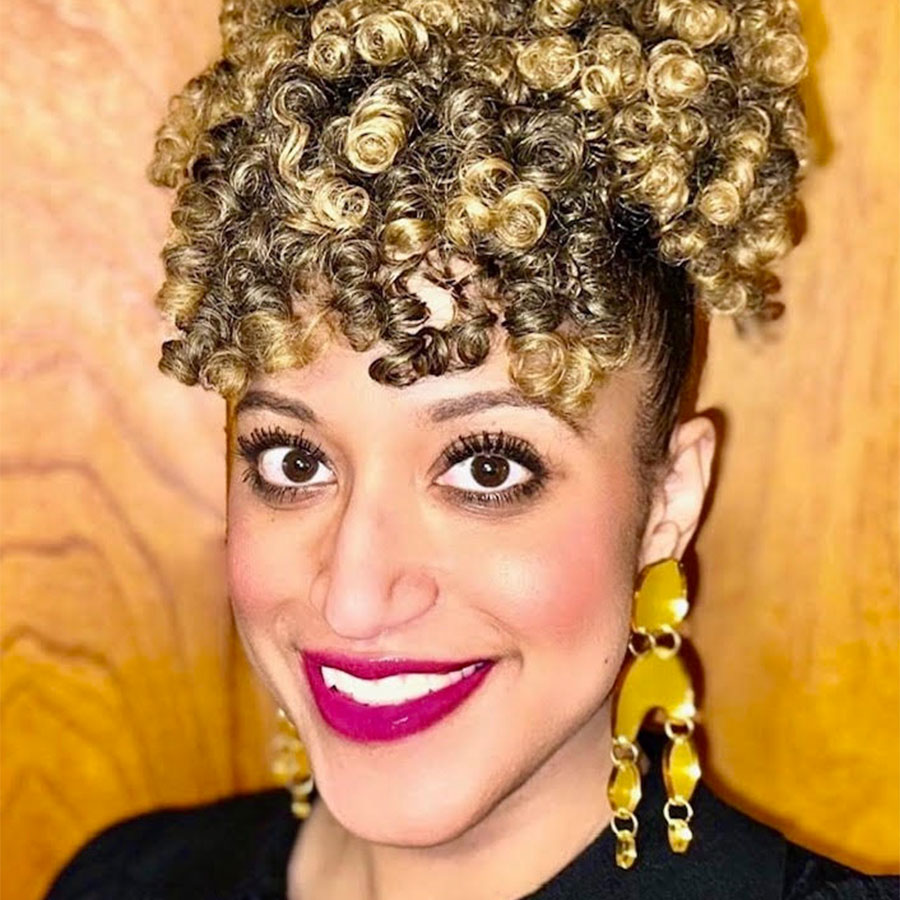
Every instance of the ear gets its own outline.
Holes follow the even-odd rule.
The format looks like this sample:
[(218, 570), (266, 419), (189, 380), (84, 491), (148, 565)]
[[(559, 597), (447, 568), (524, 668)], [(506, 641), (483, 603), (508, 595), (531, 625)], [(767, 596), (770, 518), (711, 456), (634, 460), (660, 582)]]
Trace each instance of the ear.
[(710, 481), (712, 464), (716, 443), (715, 427), (710, 419), (704, 416), (696, 416), (676, 426), (669, 447), (670, 464), (662, 481), (656, 489), (641, 544), (640, 559), (641, 567), (653, 562), (670, 557), (681, 558), (697, 529)]

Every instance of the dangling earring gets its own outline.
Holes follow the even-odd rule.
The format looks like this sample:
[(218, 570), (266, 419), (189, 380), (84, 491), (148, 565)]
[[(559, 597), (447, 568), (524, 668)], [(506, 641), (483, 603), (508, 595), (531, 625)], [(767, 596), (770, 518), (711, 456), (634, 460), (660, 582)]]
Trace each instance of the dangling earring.
[(699, 760), (693, 738), (696, 709), (691, 678), (679, 653), (682, 638), (675, 629), (686, 616), (689, 606), (683, 569), (677, 559), (667, 559), (647, 566), (642, 572), (635, 592), (629, 648), (634, 658), (627, 665), (616, 696), (613, 715), (612, 771), (607, 792), (613, 812), (611, 827), (617, 838), (616, 861), (619, 867), (629, 869), (637, 858), (636, 838), (638, 826), (635, 810), (641, 798), (641, 775), (638, 767), (639, 749), (635, 741), (644, 719), (651, 710), (659, 708), (665, 715), (665, 732), (669, 740), (663, 759), (663, 771), (668, 799), (663, 810), (668, 826), (669, 845), (674, 852), (685, 853), (693, 837), (689, 822), (693, 815), (690, 799), (701, 774)]
[(311, 810), (310, 796), (313, 790), (314, 783), (309, 761), (303, 744), (295, 727), (283, 710), (278, 709), (277, 733), (272, 741), (273, 756), (271, 770), (280, 785), (288, 788), (292, 797), (291, 811), (299, 819), (307, 819)]

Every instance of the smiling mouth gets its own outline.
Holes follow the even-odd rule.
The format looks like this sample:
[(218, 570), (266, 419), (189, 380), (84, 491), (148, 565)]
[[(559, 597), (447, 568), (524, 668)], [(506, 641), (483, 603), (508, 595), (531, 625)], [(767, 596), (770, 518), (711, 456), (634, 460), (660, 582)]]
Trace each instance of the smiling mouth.
[(470, 676), (487, 663), (481, 662), (471, 664), (446, 674), (411, 673), (391, 675), (383, 678), (373, 679), (358, 678), (340, 669), (325, 666), (321, 666), (322, 677), (327, 687), (361, 704), (372, 706), (384, 706), (395, 705), (419, 699), (453, 685)]
[(366, 660), (315, 653), (301, 652), (302, 662), (317, 708), (326, 724), (344, 737), (363, 742), (395, 740), (430, 728), (460, 707), (484, 681), (495, 661), (488, 659), (451, 662), (400, 660)]

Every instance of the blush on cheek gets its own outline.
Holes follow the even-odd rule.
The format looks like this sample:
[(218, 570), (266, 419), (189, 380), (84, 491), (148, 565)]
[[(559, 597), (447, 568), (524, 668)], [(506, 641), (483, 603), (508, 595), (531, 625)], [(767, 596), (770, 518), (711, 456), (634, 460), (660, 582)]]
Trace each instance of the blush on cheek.
[(630, 567), (620, 521), (614, 516), (599, 516), (595, 513), (581, 517), (571, 515), (545, 531), (553, 537), (552, 541), (537, 542), (523, 553), (521, 548), (495, 558), (489, 574), (481, 573), (482, 585), (495, 599), (495, 607), (503, 604), (502, 618), (529, 640), (558, 642), (564, 645), (581, 644), (592, 635), (601, 640), (620, 629), (628, 614)]
[(303, 612), (314, 574), (311, 563), (314, 556), (309, 550), (309, 536), (288, 519), (268, 510), (259, 511), (233, 508), (229, 512), (227, 567), (229, 594), (235, 618), (239, 621), (245, 634), (254, 640), (261, 639), (286, 647), (298, 640), (297, 625), (309, 619)]
[(227, 556), (227, 571), (229, 595), (236, 615), (244, 621), (252, 621), (264, 616), (275, 598), (282, 596), (279, 592), (279, 573), (283, 572), (283, 566), (274, 565), (269, 552), (258, 533), (243, 516), (229, 516)]

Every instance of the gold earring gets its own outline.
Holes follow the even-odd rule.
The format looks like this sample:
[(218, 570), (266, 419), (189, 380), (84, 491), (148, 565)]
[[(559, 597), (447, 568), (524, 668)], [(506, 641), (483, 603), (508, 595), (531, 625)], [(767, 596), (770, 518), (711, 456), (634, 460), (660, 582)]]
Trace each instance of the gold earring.
[(674, 852), (685, 853), (693, 837), (689, 822), (693, 815), (690, 799), (701, 773), (698, 754), (692, 737), (696, 712), (693, 686), (683, 659), (678, 654), (682, 638), (675, 629), (685, 617), (689, 607), (684, 573), (678, 559), (666, 559), (648, 566), (641, 572), (634, 598), (629, 649), (633, 657), (627, 665), (616, 696), (613, 715), (612, 771), (607, 792), (613, 812), (611, 827), (617, 838), (616, 861), (619, 867), (629, 869), (637, 858), (636, 838), (638, 826), (635, 810), (641, 798), (641, 775), (638, 767), (639, 749), (635, 742), (644, 719), (651, 710), (661, 709), (665, 717), (665, 732), (669, 740), (663, 759), (663, 771), (668, 799), (663, 810), (668, 826), (669, 845)]
[(283, 710), (279, 708), (276, 734), (273, 740), (271, 770), (278, 784), (288, 788), (292, 797), (291, 811), (299, 819), (307, 819), (311, 810), (310, 796), (313, 790), (314, 782), (307, 753), (295, 727)]

